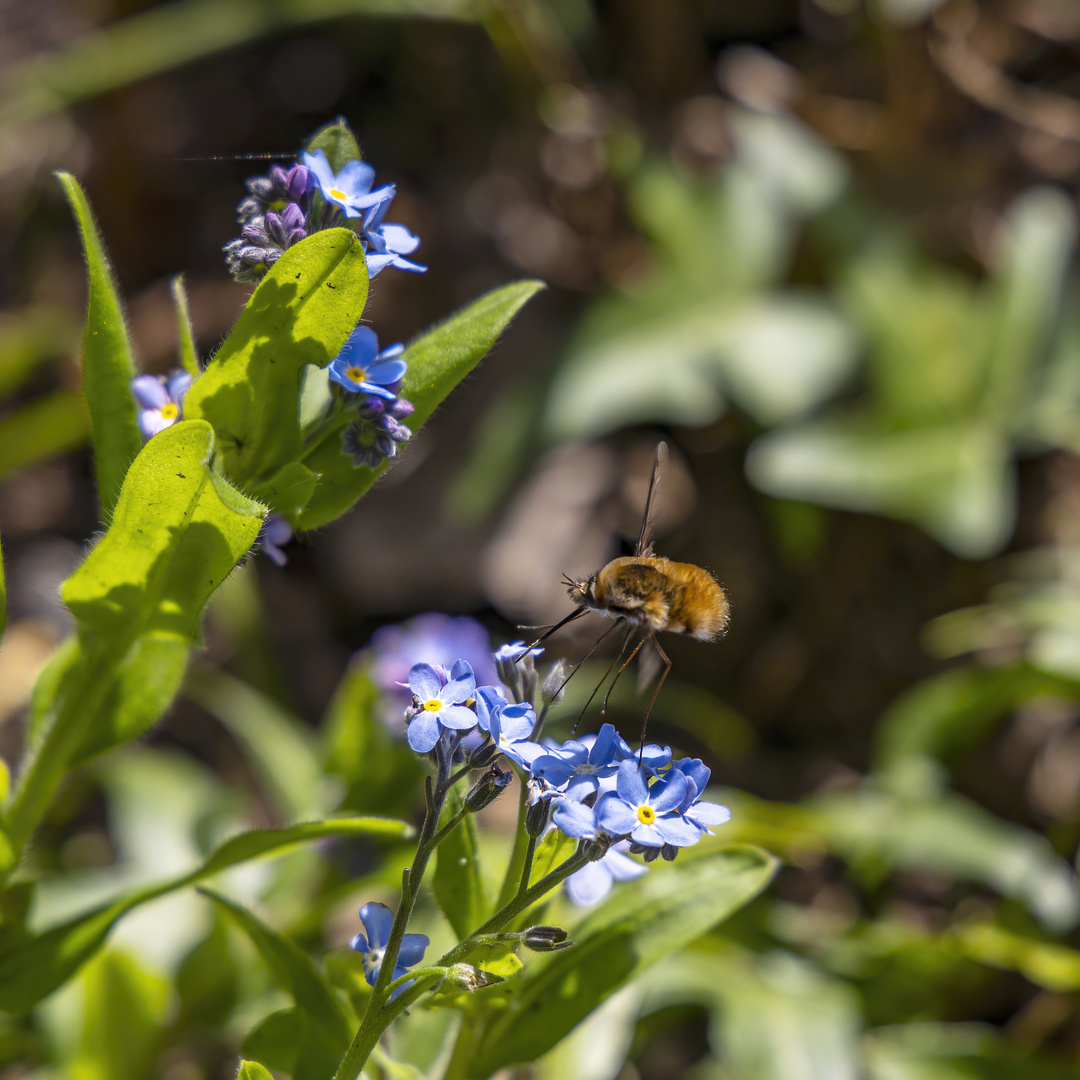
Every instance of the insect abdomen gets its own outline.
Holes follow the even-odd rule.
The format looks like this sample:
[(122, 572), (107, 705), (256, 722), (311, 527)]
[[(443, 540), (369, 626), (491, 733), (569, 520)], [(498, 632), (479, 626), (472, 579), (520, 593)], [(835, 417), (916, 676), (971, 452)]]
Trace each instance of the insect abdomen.
[(724, 590), (707, 571), (693, 564), (664, 561), (667, 565), (661, 568), (670, 582), (667, 631), (687, 634), (704, 641), (714, 640), (726, 629), (729, 616), (729, 604)]

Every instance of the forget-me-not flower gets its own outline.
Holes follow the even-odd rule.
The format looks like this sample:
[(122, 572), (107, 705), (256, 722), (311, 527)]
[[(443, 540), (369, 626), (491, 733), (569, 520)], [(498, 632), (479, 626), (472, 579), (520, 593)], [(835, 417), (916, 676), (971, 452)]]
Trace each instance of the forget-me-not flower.
[(317, 149), (314, 153), (304, 152), (301, 156), (302, 162), (311, 172), (324, 200), (342, 210), (347, 218), (357, 218), (367, 210), (393, 198), (395, 186), (391, 183), (372, 190), (375, 173), (374, 167), (359, 159), (350, 160), (339, 173), (335, 173), (324, 151)]
[(460, 732), (472, 729), (478, 722), (477, 714), (465, 702), (473, 703), (477, 685), (471, 667), (465, 660), (458, 660), (451, 667), (449, 680), (444, 683), (437, 670), (427, 663), (416, 664), (409, 672), (409, 686), (419, 713), (408, 723), (407, 742), (416, 753), (427, 753), (435, 747), (442, 731)]
[[(361, 954), (365, 978), (370, 985), (375, 986), (382, 965), (393, 922), (393, 914), (386, 905), (375, 902), (368, 902), (360, 910), (359, 915), (367, 934), (358, 933), (350, 940), (350, 947)], [(403, 937), (392, 976), (391, 982), (405, 974), (408, 968), (421, 962), (430, 940), (427, 935), (407, 933)], [(411, 984), (406, 983), (396, 989), (391, 996), (395, 997)]]
[(536, 714), (528, 703), (508, 703), (496, 686), (483, 686), (477, 689), (476, 700), (478, 726), (489, 734), (501, 753), (524, 768), (529, 768), (532, 760), (544, 751), (541, 746), (528, 740), (536, 723)]
[(368, 247), (366, 258), (369, 276), (374, 277), (387, 266), (418, 273), (426, 273), (427, 267), (404, 257), (413, 253), (420, 245), (420, 238), (403, 225), (396, 223), (383, 224), (383, 218), (389, 206), (389, 199), (372, 206), (366, 213), (362, 229), (362, 236)]
[(668, 844), (676, 848), (692, 845), (701, 838), (701, 827), (686, 819), (681, 809), (690, 782), (683, 772), (673, 769), (661, 778), (648, 783), (648, 773), (638, 767), (636, 760), (626, 760), (618, 768), (616, 788), (601, 795), (595, 806), (597, 822), (606, 834), (615, 837), (628, 837), (644, 847), (661, 847)]
[(377, 336), (369, 327), (360, 325), (353, 330), (342, 349), (328, 367), (329, 378), (351, 393), (364, 393), (388, 400), (393, 400), (407, 369), (407, 363), (400, 358), (404, 351), (404, 344), (396, 343), (380, 351)]
[(615, 775), (622, 760), (635, 754), (610, 723), (604, 723), (594, 739), (571, 740), (549, 750), (532, 762), (532, 773), (556, 788), (564, 788), (568, 798), (579, 800), (600, 789), (600, 779)]
[(271, 513), (267, 517), (255, 541), (254, 548), (261, 550), (273, 562), (280, 568), (285, 566), (288, 560), (282, 548), (293, 539), (293, 530), (289, 523), (281, 514)]
[(704, 792), (711, 776), (711, 770), (699, 759), (686, 758), (675, 762), (673, 768), (681, 772), (687, 777), (688, 783), (687, 792), (679, 808), (681, 812), (687, 820), (701, 829), (703, 833), (711, 833), (711, 826), (722, 825), (731, 819), (731, 810), (726, 806), (701, 799), (700, 795)]
[(187, 371), (177, 370), (167, 377), (150, 375), (141, 375), (132, 380), (132, 392), (139, 406), (138, 424), (144, 439), (149, 439), (173, 424), (182, 417), (182, 400), (194, 380)]

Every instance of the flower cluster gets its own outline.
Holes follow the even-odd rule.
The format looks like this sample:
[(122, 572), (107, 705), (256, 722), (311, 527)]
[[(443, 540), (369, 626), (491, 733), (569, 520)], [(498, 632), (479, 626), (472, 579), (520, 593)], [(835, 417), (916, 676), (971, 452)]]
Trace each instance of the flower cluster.
[(248, 194), (236, 208), (242, 234), (224, 246), (226, 264), (235, 281), (256, 284), (284, 251), (316, 230), (343, 225), (356, 228), (366, 255), (369, 274), (372, 278), (387, 266), (414, 272), (424, 272), (426, 267), (407, 258), (417, 249), (421, 240), (403, 225), (383, 221), (397, 189), (392, 183), (373, 188), (375, 169), (360, 159), (350, 161), (336, 174), (323, 150), (302, 153), (301, 161), (287, 168), (275, 164), (266, 175), (250, 178), (246, 183)]
[[(661, 856), (668, 861), (730, 818), (728, 808), (701, 798), (710, 780), (710, 769), (697, 758), (674, 759), (670, 748), (649, 744), (636, 751), (608, 723), (597, 734), (556, 744), (536, 741), (538, 719), (531, 703), (538, 682), (533, 659), (521, 642), (497, 650), (496, 663), (503, 685), (477, 685), (471, 664), (460, 658), (447, 667), (419, 662), (409, 671), (408, 684), (413, 699), (405, 714), (408, 744), (418, 753), (432, 753), (447, 760), (456, 754), (479, 766), (501, 755), (519, 768), (530, 791), (532, 831), (539, 833), (549, 822), (570, 837), (590, 842), (596, 860), (569, 880), (568, 892), (577, 903), (592, 903), (604, 896), (615, 880), (626, 880), (645, 871), (628, 854), (643, 855), (646, 864)], [(542, 696), (548, 705), (554, 696), (545, 682)]]
[(400, 342), (380, 350), (377, 335), (368, 327), (361, 325), (355, 328), (341, 351), (327, 368), (329, 377), (359, 417), (345, 429), (342, 437), (344, 450), (352, 458), (354, 465), (376, 469), (383, 461), (395, 458), (399, 449), (413, 434), (402, 421), (414, 411), (413, 404), (397, 395), (408, 366), (401, 357), (405, 347)]

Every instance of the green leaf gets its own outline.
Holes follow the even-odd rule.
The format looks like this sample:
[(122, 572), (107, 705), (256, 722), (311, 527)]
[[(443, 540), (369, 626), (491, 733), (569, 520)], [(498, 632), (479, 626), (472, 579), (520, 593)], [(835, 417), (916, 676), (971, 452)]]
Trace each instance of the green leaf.
[[(506, 286), (489, 293), (410, 344), (404, 355), (408, 367), (401, 394), (416, 406), (408, 425), (416, 430), (425, 422), (448, 394), (484, 357), (522, 306), (544, 286), (542, 282), (526, 280)], [(314, 494), (306, 509), (294, 519), (294, 524), (303, 529), (317, 528), (339, 517), (365, 493), (391, 462), (374, 471), (355, 467), (342, 450), (341, 433), (346, 423), (343, 419), (341, 425), (332, 431), (304, 457), (304, 463), (320, 477)]]
[(242, 1060), (239, 1069), (236, 1080), (274, 1080), (272, 1073), (261, 1064), (255, 1061)]
[(86, 197), (75, 178), (67, 172), (57, 174), (80, 228), (88, 269), (89, 295), (87, 321), (83, 350), (83, 391), (90, 414), (94, 436), (95, 464), (103, 516), (107, 521), (119, 495), (124, 476), (143, 444), (130, 384), (136, 373), (122, 307), (99, 233)]
[(236, 492), (206, 468), (214, 449), (214, 432), (206, 422), (198, 420), (178, 422), (150, 440), (129, 469), (107, 533), (64, 586), (61, 594), (79, 623), (75, 640), (44, 673), (46, 690), (33, 696), (32, 741), (8, 815), (10, 834), (18, 850), (27, 841), (68, 766), (141, 733), (161, 715), (178, 689), (189, 647), (198, 641), (201, 612), (208, 598), (253, 544), (263, 520), (264, 508)]
[(224, 472), (244, 489), (271, 478), (301, 455), (301, 438), (298, 411), (301, 372), (308, 363), (324, 368), (337, 354), (362, 316), (368, 292), (368, 274), (361, 243), (350, 229), (337, 228), (320, 231), (287, 250), (262, 279), (229, 337), (185, 397), (184, 416), (209, 420), (219, 437)]
[(333, 1074), (352, 1037), (352, 1023), (344, 1006), (325, 975), (299, 946), (272, 930), (243, 907), (208, 889), (202, 889), (203, 893), (215, 902), (249, 937), (268, 966), (276, 983), (292, 997), (303, 1021), (297, 1034), (297, 1050), (292, 1080), (323, 1080)]
[(325, 787), (311, 732), (273, 700), (242, 681), (222, 671), (201, 667), (192, 672), (184, 692), (219, 720), (236, 739), (248, 757), (270, 801), (286, 820), (319, 815), (325, 811)]
[(1015, 512), (1015, 472), (1004, 435), (981, 421), (890, 432), (872, 417), (839, 417), (778, 430), (760, 438), (749, 449), (746, 472), (755, 486), (775, 497), (819, 503), (851, 510), (885, 514), (916, 523), (957, 554), (967, 558), (984, 558), (1000, 550), (1012, 531)]
[(169, 1001), (169, 988), (164, 979), (145, 969), (132, 958), (113, 949), (99, 958), (85, 974), (85, 1004), (80, 1046), (70, 1066), (72, 1076), (107, 1077), (111, 1080), (140, 1080), (153, 1073), (158, 1044), (165, 1023)]
[[(484, 922), (490, 912), (481, 874), (479, 842), (474, 814), (467, 814), (459, 824), (440, 844), (437, 850), (437, 862), (432, 878), (432, 886), (439, 906), (459, 938), (464, 938)], [(441, 824), (445, 824), (461, 807), (463, 796), (459, 788), (453, 788), (448, 796)]]
[(179, 355), (181, 366), (196, 380), (201, 373), (191, 322), (188, 298), (182, 275), (177, 275), (172, 279), (170, 286), (177, 310), (179, 342)]
[(215, 448), (214, 430), (205, 421), (188, 420), (172, 425), (149, 441), (132, 466), (106, 535), (62, 588), (63, 599), (84, 628), (102, 633), (138, 628), (173, 635), (193, 643), (199, 638), (199, 617), (208, 597), (252, 545), (264, 518), (264, 507), (233, 492), (235, 509), (224, 505), (220, 483), (215, 483), (207, 466)]
[(335, 174), (340, 172), (348, 162), (361, 158), (361, 150), (353, 132), (342, 116), (325, 125), (317, 131), (308, 143), (307, 150), (312, 153), (321, 150), (325, 153), (328, 161)]
[(1071, 697), (1076, 685), (1023, 665), (1015, 665), (1005, 668), (989, 669), (979, 666), (958, 668), (916, 685), (895, 700), (880, 720), (877, 731), (877, 768), (885, 771), (906, 759), (926, 755), (945, 757), (974, 745), (989, 733), (997, 723), (1033, 698), (1057, 695)]
[(317, 477), (303, 464), (295, 460), (283, 468), (270, 479), (253, 487), (250, 493), (253, 497), (272, 507), (279, 513), (292, 518), (300, 513), (310, 500), (316, 486)]
[(980, 882), (1026, 905), (1045, 924), (1059, 931), (1074, 926), (1080, 917), (1080, 891), (1074, 869), (1059, 856), (1045, 838), (997, 818), (974, 803), (956, 794), (935, 794), (922, 773), (930, 764), (909, 759), (903, 773), (890, 774), (889, 786), (868, 784), (857, 790), (815, 798), (805, 805), (819, 816), (817, 828), (836, 852), (855, 863), (860, 872), (875, 879), (890, 868), (945, 874), (957, 879)]
[(86, 441), (90, 431), (90, 418), (85, 403), (78, 394), (66, 391), (60, 391), (36, 399), (0, 421), (0, 478), (35, 462), (52, 457), (82, 445)]
[(519, 992), (479, 1036), (477, 1057), (470, 1066), (469, 1076), (480, 1080), (498, 1069), (519, 1062), (531, 1062), (550, 1049), (611, 994), (659, 960), (683, 948), (745, 904), (767, 885), (777, 867), (774, 858), (755, 848), (718, 849), (694, 859), (650, 872), (630, 889), (618, 891), (572, 931), (576, 947), (541, 958), (527, 969)]
[(38, 935), (18, 934), (0, 938), (0, 1009), (18, 1013), (25, 1012), (71, 977), (99, 948), (115, 923), (130, 911), (154, 899), (186, 887), (239, 863), (283, 852), (299, 844), (330, 837), (367, 837), (390, 840), (410, 836), (411, 828), (405, 822), (374, 818), (338, 818), (270, 830), (256, 830), (238, 835), (222, 844), (204, 863), (191, 872), (150, 887), (134, 891), (118, 901), (90, 911)]
[(307, 1036), (307, 1022), (304, 1013), (296, 1006), (276, 1011), (263, 1018), (247, 1035), (242, 1045), (243, 1054), (278, 1072), (293, 1074), (301, 1047)]

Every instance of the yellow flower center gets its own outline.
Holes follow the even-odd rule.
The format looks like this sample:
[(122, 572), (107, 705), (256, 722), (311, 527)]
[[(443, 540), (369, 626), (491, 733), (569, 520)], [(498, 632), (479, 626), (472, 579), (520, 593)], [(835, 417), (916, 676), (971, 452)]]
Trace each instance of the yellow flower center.
[(354, 366), (346, 369), (346, 374), (349, 379), (355, 382), (363, 382), (366, 378), (366, 373), (364, 369), (358, 366)]
[(172, 402), (162, 407), (161, 412), (161, 416), (165, 419), (174, 419), (178, 416), (179, 412), (178, 406)]
[(442, 706), (442, 702), (436, 699), (430, 699), (424, 703), (423, 708), (428, 711), (438, 711)]
[(638, 820), (643, 824), (648, 825), (653, 824), (656, 818), (656, 814), (652, 807), (647, 805), (638, 806), (637, 813)]
[(336, 199), (344, 200), (348, 197), (345, 192), (335, 189), (330, 189), (330, 195)]

